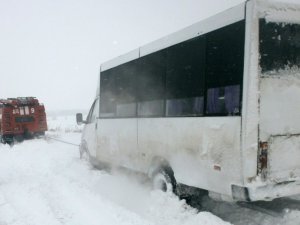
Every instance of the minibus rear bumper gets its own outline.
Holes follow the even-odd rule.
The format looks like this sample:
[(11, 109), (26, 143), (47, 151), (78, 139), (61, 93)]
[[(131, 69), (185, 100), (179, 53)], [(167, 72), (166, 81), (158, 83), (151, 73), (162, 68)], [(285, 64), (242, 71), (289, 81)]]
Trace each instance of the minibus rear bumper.
[(261, 200), (268, 201), (272, 200), (276, 198), (285, 197), (300, 194), (300, 180), (296, 180), (298, 181), (290, 181), (279, 183), (260, 185), (259, 186), (253, 185), (246, 187), (244, 187), (236, 185), (232, 185), (232, 195), (234, 200), (237, 201), (257, 201)]

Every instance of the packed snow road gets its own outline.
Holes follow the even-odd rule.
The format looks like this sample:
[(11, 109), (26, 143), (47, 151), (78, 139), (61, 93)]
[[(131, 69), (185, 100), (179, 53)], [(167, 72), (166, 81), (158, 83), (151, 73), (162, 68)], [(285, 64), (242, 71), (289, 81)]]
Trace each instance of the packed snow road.
[[(7, 145), (0, 145), (0, 225), (54, 225), (58, 224), (81, 225), (94, 225), (98, 224), (113, 225), (142, 225), (155, 224), (160, 225), (229, 224), (223, 220), (238, 224), (300, 224), (300, 214), (297, 200), (285, 201), (285, 210), (276, 216), (247, 207), (231, 203), (216, 202), (206, 197), (203, 200), (202, 208), (210, 212), (200, 212), (186, 204), (184, 200), (180, 200), (175, 196), (157, 191), (151, 191), (150, 184), (141, 182), (137, 178), (116, 173), (110, 174), (104, 171), (94, 169), (86, 162), (78, 158), (78, 147), (51, 140), (37, 139), (17, 144), (11, 148)], [(80, 133), (53, 132), (49, 134), (72, 143), (79, 143)]]

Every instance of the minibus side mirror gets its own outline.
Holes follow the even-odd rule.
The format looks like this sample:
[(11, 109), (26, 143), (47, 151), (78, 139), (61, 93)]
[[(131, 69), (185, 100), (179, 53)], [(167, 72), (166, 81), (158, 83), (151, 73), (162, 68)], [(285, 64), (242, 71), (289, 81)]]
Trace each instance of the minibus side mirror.
[(83, 120), (83, 118), (82, 113), (77, 113), (76, 116), (76, 121), (78, 125), (80, 125), (84, 123), (85, 123), (87, 122)]

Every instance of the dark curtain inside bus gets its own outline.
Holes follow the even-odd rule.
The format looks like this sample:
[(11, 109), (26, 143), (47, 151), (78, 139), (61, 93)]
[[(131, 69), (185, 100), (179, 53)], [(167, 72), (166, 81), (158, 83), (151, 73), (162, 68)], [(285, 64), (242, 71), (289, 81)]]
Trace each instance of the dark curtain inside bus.
[(259, 26), (260, 34), (259, 38), (260, 44), (260, 66), (263, 73), (270, 71), (278, 71), (279, 69), (283, 69), (290, 68), (294, 66), (300, 67), (300, 24), (288, 24), (282, 23), (266, 22), (265, 19), (260, 19)]

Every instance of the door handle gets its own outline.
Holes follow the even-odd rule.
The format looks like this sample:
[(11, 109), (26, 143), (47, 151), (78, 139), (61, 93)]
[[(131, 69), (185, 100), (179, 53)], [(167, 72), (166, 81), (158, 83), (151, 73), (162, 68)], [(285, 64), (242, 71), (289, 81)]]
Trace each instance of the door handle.
[(97, 131), (97, 123), (95, 123), (95, 128)]

